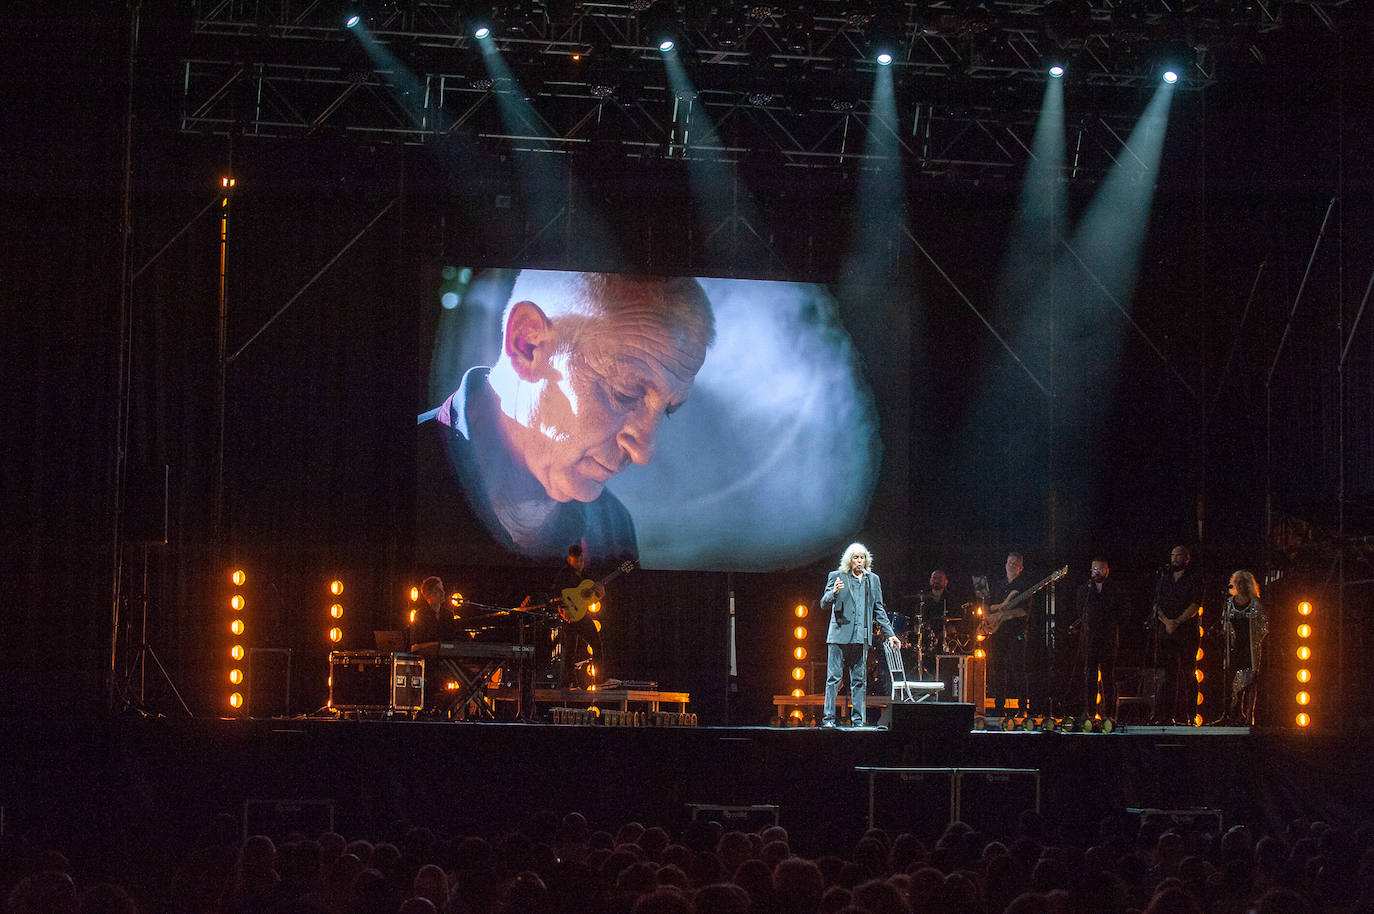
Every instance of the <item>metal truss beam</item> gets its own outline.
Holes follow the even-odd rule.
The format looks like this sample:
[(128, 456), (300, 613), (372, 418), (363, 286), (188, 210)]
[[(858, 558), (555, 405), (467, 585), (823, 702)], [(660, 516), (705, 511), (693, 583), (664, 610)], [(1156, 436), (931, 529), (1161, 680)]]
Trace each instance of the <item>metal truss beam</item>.
[[(183, 131), (290, 138), (334, 129), (401, 143), (428, 143), (459, 135), (508, 143), (515, 148), (567, 154), (594, 147), (636, 157), (695, 155), (730, 159), (768, 155), (791, 167), (862, 163), (862, 138), (874, 74), (869, 52), (883, 14), (900, 46), (892, 68), (900, 110), (901, 155), (928, 173), (1011, 173), (1026, 154), (1026, 138), (1038, 110), (1047, 59), (1071, 60), (1070, 115), (1120, 133), (1139, 115), (1141, 90), (1155, 82), (1161, 53), (1187, 60), (1183, 87), (1197, 89), (1215, 81), (1217, 52), (1281, 28), (1281, 17), (1264, 1), (1188, 10), (1170, 0), (1002, 0), (977, 6), (955, 0), (896, 2), (885, 15), (878, 4), (821, 0), (801, 3), (682, 3), (683, 57), (697, 92), (690, 100), (673, 97), (646, 21), (644, 1), (538, 0), (499, 6), (495, 41), (516, 79), (494, 84), (467, 29), (466, 4), (440, 0), (391, 0), (367, 4), (366, 28), (394, 61), (370, 59), (356, 35), (342, 28), (343, 5), (335, 0), (220, 0), (196, 5), (184, 68)], [(549, 129), (537, 137), (502, 123), (496, 95), (520, 91)], [(684, 105), (703, 127), (692, 146), (674, 150), (671, 133)], [(1347, 0), (1310, 0), (1306, 5), (1327, 25)], [(1081, 163), (1076, 174), (1090, 174), (1103, 163)]]

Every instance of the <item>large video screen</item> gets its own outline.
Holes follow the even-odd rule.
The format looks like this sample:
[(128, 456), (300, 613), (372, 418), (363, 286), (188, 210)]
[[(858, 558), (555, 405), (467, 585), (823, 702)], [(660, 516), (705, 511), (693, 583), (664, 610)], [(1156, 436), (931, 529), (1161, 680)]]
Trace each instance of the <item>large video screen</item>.
[[(884, 463), (884, 429), (907, 396), (900, 374), (907, 344), (901, 324), (845, 305), (827, 285), (794, 282), (503, 269), (446, 269), (433, 315), (426, 402), (418, 410), (417, 561), (433, 564), (534, 563), (560, 559), (576, 541), (597, 561), (635, 558), (645, 568), (762, 571), (802, 566), (838, 550), (864, 530)], [(896, 399), (881, 410), (874, 394), (874, 364)]]

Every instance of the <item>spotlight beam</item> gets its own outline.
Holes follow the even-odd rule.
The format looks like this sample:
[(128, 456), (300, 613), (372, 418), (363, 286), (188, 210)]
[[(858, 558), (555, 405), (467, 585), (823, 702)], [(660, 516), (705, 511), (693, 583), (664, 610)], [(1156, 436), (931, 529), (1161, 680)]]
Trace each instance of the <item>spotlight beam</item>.
[(1048, 398), (1052, 395), (1046, 386), (991, 323), (920, 242), (907, 226), (903, 226), (902, 231), (969, 309), (1044, 395)]

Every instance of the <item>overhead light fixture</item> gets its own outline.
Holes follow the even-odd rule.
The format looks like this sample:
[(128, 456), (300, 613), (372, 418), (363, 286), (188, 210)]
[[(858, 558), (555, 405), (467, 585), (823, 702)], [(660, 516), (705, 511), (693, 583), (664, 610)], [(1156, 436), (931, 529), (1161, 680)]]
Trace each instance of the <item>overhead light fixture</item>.
[(1164, 71), (1162, 78), (1165, 83), (1171, 85), (1178, 82), (1179, 76), (1177, 72), (1171, 69), (1169, 69)]
[(1049, 75), (1053, 78), (1062, 78), (1065, 72), (1065, 67), (1060, 64), (1054, 64), (1049, 69)]
[(893, 60), (893, 55), (887, 51), (881, 51), (876, 55), (875, 59), (878, 65), (883, 66), (890, 66)]
[(669, 0), (655, 0), (644, 13), (643, 25), (647, 36), (652, 45), (657, 47), (660, 52), (666, 54), (685, 44), (685, 28), (678, 18), (674, 4)]

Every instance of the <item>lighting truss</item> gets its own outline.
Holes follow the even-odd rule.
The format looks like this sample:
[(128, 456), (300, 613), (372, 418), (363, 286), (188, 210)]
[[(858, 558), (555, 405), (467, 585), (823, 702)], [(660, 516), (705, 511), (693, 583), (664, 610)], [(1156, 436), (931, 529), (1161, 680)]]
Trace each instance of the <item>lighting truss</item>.
[[(642, 1), (526, 0), (498, 5), (494, 40), (516, 77), (515, 85), (494, 84), (465, 25), (466, 5), (445, 0), (392, 0), (365, 5), (365, 27), (399, 63), (388, 68), (368, 58), (357, 36), (341, 27), (341, 5), (323, 0), (222, 0), (196, 5), (184, 63), (181, 129), (186, 132), (288, 137), (338, 130), (406, 143), (433, 143), (454, 135), (500, 139), (519, 149), (568, 154), (612, 143), (624, 157), (708, 156), (731, 160), (766, 154), (793, 168), (854, 162), (862, 148), (873, 69), (865, 29), (873, 2), (713, 3), (684, 0), (680, 7), (687, 45), (680, 50), (698, 94), (689, 101), (672, 96), (658, 51), (650, 47)], [(1164, 48), (1181, 57), (1184, 91), (1214, 83), (1218, 56), (1281, 27), (1278, 12), (1262, 0), (1186, 12), (1162, 0), (925, 0), (897, 4), (902, 12), (899, 49), (892, 66), (899, 102), (898, 153), (926, 173), (1011, 173), (1024, 158), (1042, 93), (1046, 57), (1072, 58), (1070, 105), (1081, 126), (1103, 125), (1106, 145), (1138, 116), (1141, 90), (1158, 80), (1155, 65)], [(543, 122), (535, 133), (513, 132), (502, 123), (494, 93), (523, 91)], [(685, 147), (673, 144), (674, 127), (693, 117), (712, 124)], [(1332, 14), (1348, 0), (1308, 0), (1315, 17), (1333, 28)]]

